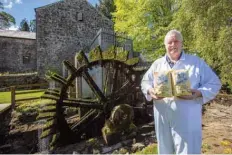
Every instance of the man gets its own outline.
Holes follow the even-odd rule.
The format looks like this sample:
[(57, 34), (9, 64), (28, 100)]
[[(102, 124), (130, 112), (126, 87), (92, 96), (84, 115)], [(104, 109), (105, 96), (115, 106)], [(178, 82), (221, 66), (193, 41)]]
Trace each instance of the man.
[[(141, 82), (142, 90), (147, 100), (150, 101), (153, 99), (154, 107), (154, 111), (155, 127), (158, 144), (158, 153), (161, 154), (201, 154), (202, 134), (202, 105), (207, 102), (213, 99), (218, 93), (221, 87), (221, 83), (218, 77), (206, 63), (201, 59), (196, 56), (190, 55), (185, 53), (182, 49), (182, 44), (183, 40), (182, 36), (180, 32), (176, 30), (170, 30), (166, 35), (164, 41), (165, 46), (166, 50), (166, 55), (161, 58), (156, 60), (145, 74)], [(158, 97), (155, 93), (154, 88), (154, 80), (153, 73), (157, 72), (173, 70), (179, 70), (181, 69), (185, 69), (189, 71), (189, 77), (191, 85), (191, 89), (192, 95), (175, 97), (168, 97), (164, 98)]]

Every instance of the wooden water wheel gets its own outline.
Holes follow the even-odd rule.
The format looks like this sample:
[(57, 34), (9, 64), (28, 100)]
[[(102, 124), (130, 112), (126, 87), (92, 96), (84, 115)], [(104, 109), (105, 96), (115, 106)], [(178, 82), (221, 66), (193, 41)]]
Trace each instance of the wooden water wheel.
[[(128, 52), (113, 47), (106, 51), (102, 52), (99, 46), (88, 54), (88, 58), (82, 51), (77, 54), (75, 58), (77, 61), (77, 67), (75, 67), (70, 62), (66, 61), (63, 62), (71, 74), (66, 79), (56, 74), (51, 75), (51, 78), (62, 85), (60, 89), (48, 89), (42, 97), (45, 105), (43, 109), (41, 109), (38, 119), (47, 119), (46, 124), (43, 129), (43, 133), (40, 138), (45, 138), (52, 134), (51, 145), (53, 147), (57, 138), (64, 144), (76, 142), (83, 139), (83, 135), (94, 136), (100, 134), (105, 120), (109, 118), (111, 110), (116, 106), (122, 104), (127, 104), (133, 107), (135, 107), (138, 102), (143, 102), (144, 98), (141, 92), (140, 87), (141, 76), (142, 76), (145, 70), (143, 69), (139, 69), (135, 67), (139, 60), (138, 58), (132, 58), (128, 59)], [(71, 97), (68, 93), (77, 79), (85, 81), (92, 95), (91, 97), (85, 97), (80, 95), (80, 89), (75, 93), (79, 93), (79, 97)], [(72, 107), (86, 110), (85, 111), (77, 122), (70, 124), (67, 121), (67, 117), (64, 112), (67, 107), (71, 108)], [(102, 82), (99, 86), (96, 77), (91, 76), (93, 71), (102, 72)]]

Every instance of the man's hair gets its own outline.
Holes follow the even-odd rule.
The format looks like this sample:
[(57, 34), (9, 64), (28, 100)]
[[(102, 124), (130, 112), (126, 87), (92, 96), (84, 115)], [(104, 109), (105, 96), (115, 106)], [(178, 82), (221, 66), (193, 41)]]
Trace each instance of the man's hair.
[(177, 39), (182, 42), (183, 42), (183, 37), (181, 33), (181, 32), (174, 29), (175, 30), (170, 30), (166, 35), (164, 40), (164, 44), (165, 44), (168, 37), (172, 35), (176, 35)]

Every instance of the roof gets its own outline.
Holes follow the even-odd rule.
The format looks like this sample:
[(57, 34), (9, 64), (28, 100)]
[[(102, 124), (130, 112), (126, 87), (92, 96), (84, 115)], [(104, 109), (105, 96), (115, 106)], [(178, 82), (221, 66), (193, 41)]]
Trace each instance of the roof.
[(51, 3), (52, 4), (48, 4), (40, 7), (35, 8), (35, 12), (37, 9), (41, 9), (54, 5), (55, 4), (62, 3), (65, 1), (63, 0), (59, 0), (59, 1)]
[(0, 37), (6, 37), (15, 38), (30, 39), (36, 39), (36, 33), (32, 32), (21, 31), (5, 30), (0, 30)]

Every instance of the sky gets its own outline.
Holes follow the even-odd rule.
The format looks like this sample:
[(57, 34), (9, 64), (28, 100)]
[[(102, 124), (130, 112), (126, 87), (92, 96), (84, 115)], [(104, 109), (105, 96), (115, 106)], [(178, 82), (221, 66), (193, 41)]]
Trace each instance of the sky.
[[(25, 18), (26, 18), (28, 22), (31, 20), (35, 19), (35, 8), (50, 4), (60, 0), (0, 0), (0, 2), (2, 2), (4, 6), (4, 11), (10, 14), (14, 17), (16, 21), (16, 25), (9, 28), (11, 30), (16, 30), (19, 26), (21, 21)], [(88, 0), (94, 7), (97, 2), (98, 4), (98, 0)]]

